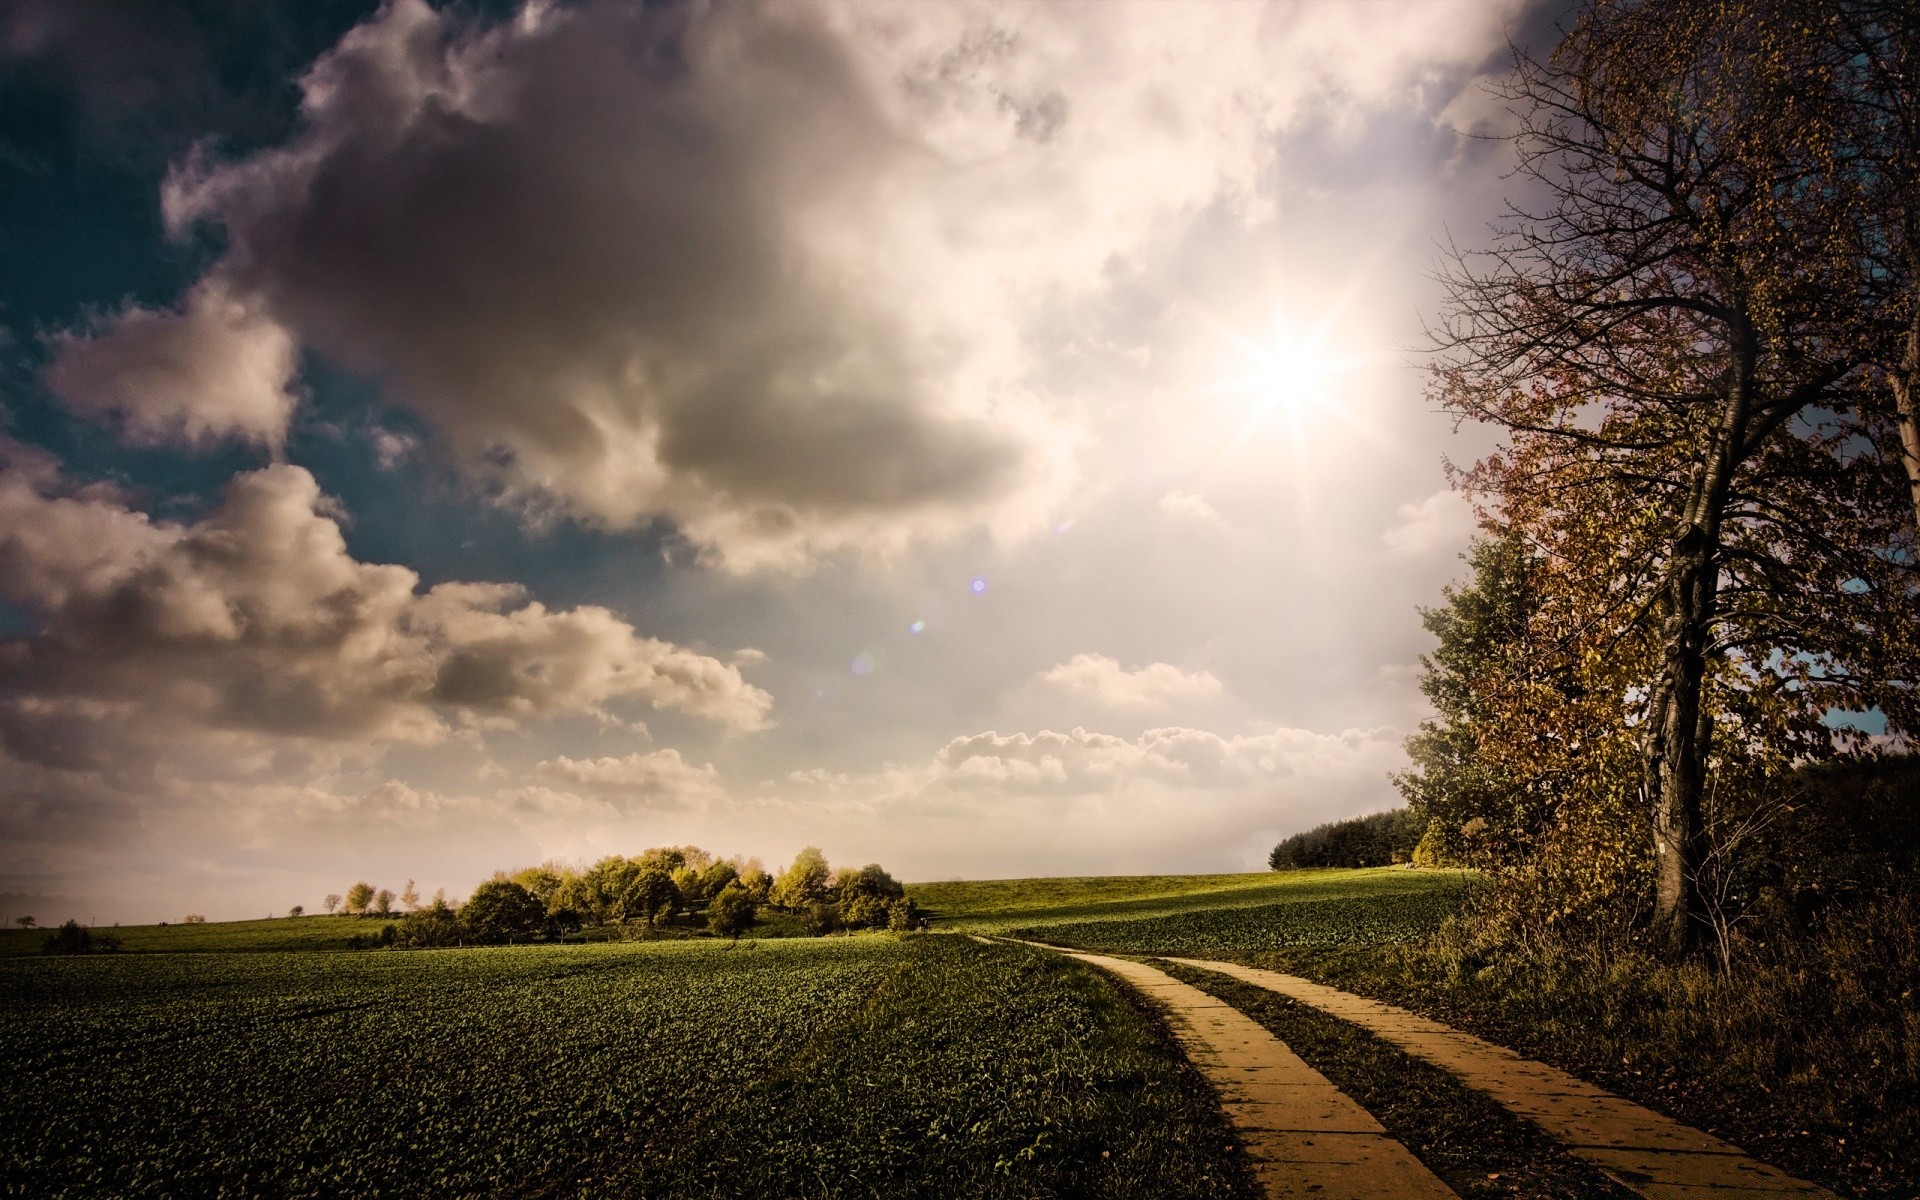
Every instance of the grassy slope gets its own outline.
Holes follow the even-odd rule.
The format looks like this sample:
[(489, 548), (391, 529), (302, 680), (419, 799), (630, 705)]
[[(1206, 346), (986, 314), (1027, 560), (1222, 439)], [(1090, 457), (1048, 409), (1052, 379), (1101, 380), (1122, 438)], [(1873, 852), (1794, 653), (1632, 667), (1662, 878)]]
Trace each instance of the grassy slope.
[(1087, 877), (929, 883), (909, 885), (915, 901), (932, 912), (937, 927), (985, 933), (1068, 922), (1155, 918), (1208, 909), (1246, 907), (1313, 900), (1426, 893), (1440, 886), (1457, 886), (1461, 873), (1376, 868), (1363, 870), (1324, 869), (1215, 875)]
[(1056, 955), (956, 938), (871, 936), (802, 941), (534, 947), (345, 955), (267, 954), (14, 959), (0, 964), (0, 1058), (8, 1063), (16, 1101), (0, 1131), (0, 1195), (154, 1194), (188, 1179), (204, 1195), (768, 1195), (1248, 1197), (1250, 1180), (1211, 1094), (1152, 1022), (1096, 971)]

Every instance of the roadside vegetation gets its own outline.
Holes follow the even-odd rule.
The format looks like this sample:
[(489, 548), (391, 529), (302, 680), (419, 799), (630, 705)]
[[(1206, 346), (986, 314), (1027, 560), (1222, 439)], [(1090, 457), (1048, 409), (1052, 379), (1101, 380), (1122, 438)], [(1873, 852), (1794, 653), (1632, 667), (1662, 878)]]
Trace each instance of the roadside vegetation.
[(0, 964), (0, 995), (10, 1016), (0, 1038), (15, 1097), (0, 1142), (0, 1194), (50, 1196), (159, 1193), (190, 1179), (206, 1195), (569, 1195), (1250, 1196), (1247, 1178), (1212, 1096), (1152, 1021), (1095, 971), (1058, 956), (961, 939), (875, 935), (847, 939), (516, 947), (406, 956), (277, 954), (7, 960)]

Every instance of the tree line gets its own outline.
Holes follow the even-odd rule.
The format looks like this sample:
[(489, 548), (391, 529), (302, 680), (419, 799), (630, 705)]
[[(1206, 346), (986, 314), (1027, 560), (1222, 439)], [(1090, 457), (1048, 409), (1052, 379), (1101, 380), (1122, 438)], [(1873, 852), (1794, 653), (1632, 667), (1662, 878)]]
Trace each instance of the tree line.
[(817, 936), (862, 929), (906, 930), (924, 927), (924, 919), (902, 885), (879, 864), (835, 871), (817, 847), (806, 847), (776, 877), (753, 859), (719, 858), (693, 845), (656, 847), (634, 856), (609, 855), (582, 869), (552, 861), (510, 872), (499, 871), (476, 887), (463, 905), (450, 904), (441, 890), (424, 903), (410, 880), (398, 895), (363, 881), (324, 901), (329, 915), (390, 916), (397, 900), (407, 911), (376, 934), (355, 934), (353, 945), (421, 947), (559, 940), (577, 934), (584, 928), (612, 926), (642, 934), (703, 927), (717, 936), (738, 937), (760, 921), (763, 908), (792, 915), (804, 931)]
[(1764, 889), (1748, 880), (1751, 849), (1824, 805), (1832, 820), (1904, 768), (1870, 765), (1909, 745), (1920, 723), (1920, 8), (1902, 0), (1589, 0), (1550, 56), (1519, 58), (1503, 84), (1518, 195), (1484, 247), (1447, 252), (1430, 395), (1449, 411), (1502, 432), (1502, 448), (1452, 476), (1475, 504), (1481, 528), (1464, 580), (1424, 617), (1439, 646), (1424, 662), (1423, 687), (1438, 713), (1407, 744), (1413, 766), (1398, 781), (1414, 810), (1502, 885), (1507, 921), (1642, 939), (1676, 959), (1726, 939)]

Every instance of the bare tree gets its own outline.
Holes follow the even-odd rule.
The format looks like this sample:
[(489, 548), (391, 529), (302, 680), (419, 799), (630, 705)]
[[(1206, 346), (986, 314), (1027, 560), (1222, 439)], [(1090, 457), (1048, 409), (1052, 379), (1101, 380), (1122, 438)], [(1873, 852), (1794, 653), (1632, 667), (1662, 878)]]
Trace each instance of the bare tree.
[(1644, 637), (1658, 666), (1622, 703), (1641, 734), (1640, 795), (1653, 829), (1656, 931), (1676, 954), (1693, 942), (1700, 919), (1701, 806), (1715, 730), (1709, 680), (1743, 696), (1743, 715), (1818, 753), (1826, 706), (1911, 705), (1889, 681), (1912, 677), (1912, 563), (1884, 553), (1909, 518), (1885, 460), (1857, 448), (1886, 441), (1883, 417), (1860, 400), (1870, 378), (1859, 334), (1866, 322), (1860, 226), (1834, 219), (1855, 185), (1834, 166), (1830, 90), (1802, 46), (1798, 7), (1767, 0), (1589, 1), (1572, 31), (1547, 61), (1521, 59), (1502, 92), (1520, 121), (1513, 142), (1528, 200), (1513, 207), (1485, 252), (1455, 252), (1441, 274), (1449, 293), (1437, 340), (1436, 396), (1453, 411), (1506, 429), (1511, 445), (1467, 475), (1468, 487), (1554, 558), (1558, 576), (1603, 597), (1619, 638)]

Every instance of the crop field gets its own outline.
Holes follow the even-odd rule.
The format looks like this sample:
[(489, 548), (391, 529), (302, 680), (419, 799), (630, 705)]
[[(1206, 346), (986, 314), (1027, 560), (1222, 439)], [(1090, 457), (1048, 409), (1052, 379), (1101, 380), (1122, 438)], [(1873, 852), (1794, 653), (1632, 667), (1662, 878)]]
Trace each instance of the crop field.
[[(937, 926), (986, 933), (1002, 933), (1063, 924), (1113, 920), (1142, 921), (1184, 914), (1330, 900), (1368, 901), (1396, 897), (1451, 897), (1460, 891), (1469, 875), (1455, 871), (1421, 871), (1390, 868), (1325, 869), (1222, 875), (1066, 878), (914, 884), (913, 897), (932, 911)], [(1361, 902), (1353, 911), (1364, 912), (1369, 905)]]
[(1189, 911), (1149, 917), (1050, 923), (1021, 927), (1011, 932), (1023, 938), (1120, 953), (1220, 957), (1307, 947), (1363, 946), (1415, 940), (1435, 931), (1461, 900), (1459, 880), (1428, 874), (1432, 885), (1418, 891), (1374, 892), (1328, 898), (1300, 898), (1285, 903)]
[[(344, 950), (354, 934), (377, 933), (383, 924), (400, 919), (396, 916), (381, 917), (316, 916), (299, 918), (277, 918), (185, 924), (116, 926), (106, 931), (120, 938), (123, 952), (134, 953), (190, 951), (194, 952)], [(51, 929), (11, 929), (0, 931), (0, 956), (39, 955)]]
[(957, 938), (871, 936), (810, 941), (693, 942), (378, 953), (154, 954), (0, 961), (0, 996), (10, 1017), (0, 1035), (12, 1101), (0, 1142), (0, 1193), (14, 1197), (181, 1193), (215, 1196), (622, 1195), (1230, 1196), (1246, 1194), (1247, 1180), (1212, 1098), (1151, 1022), (1092, 970), (1054, 955)]

